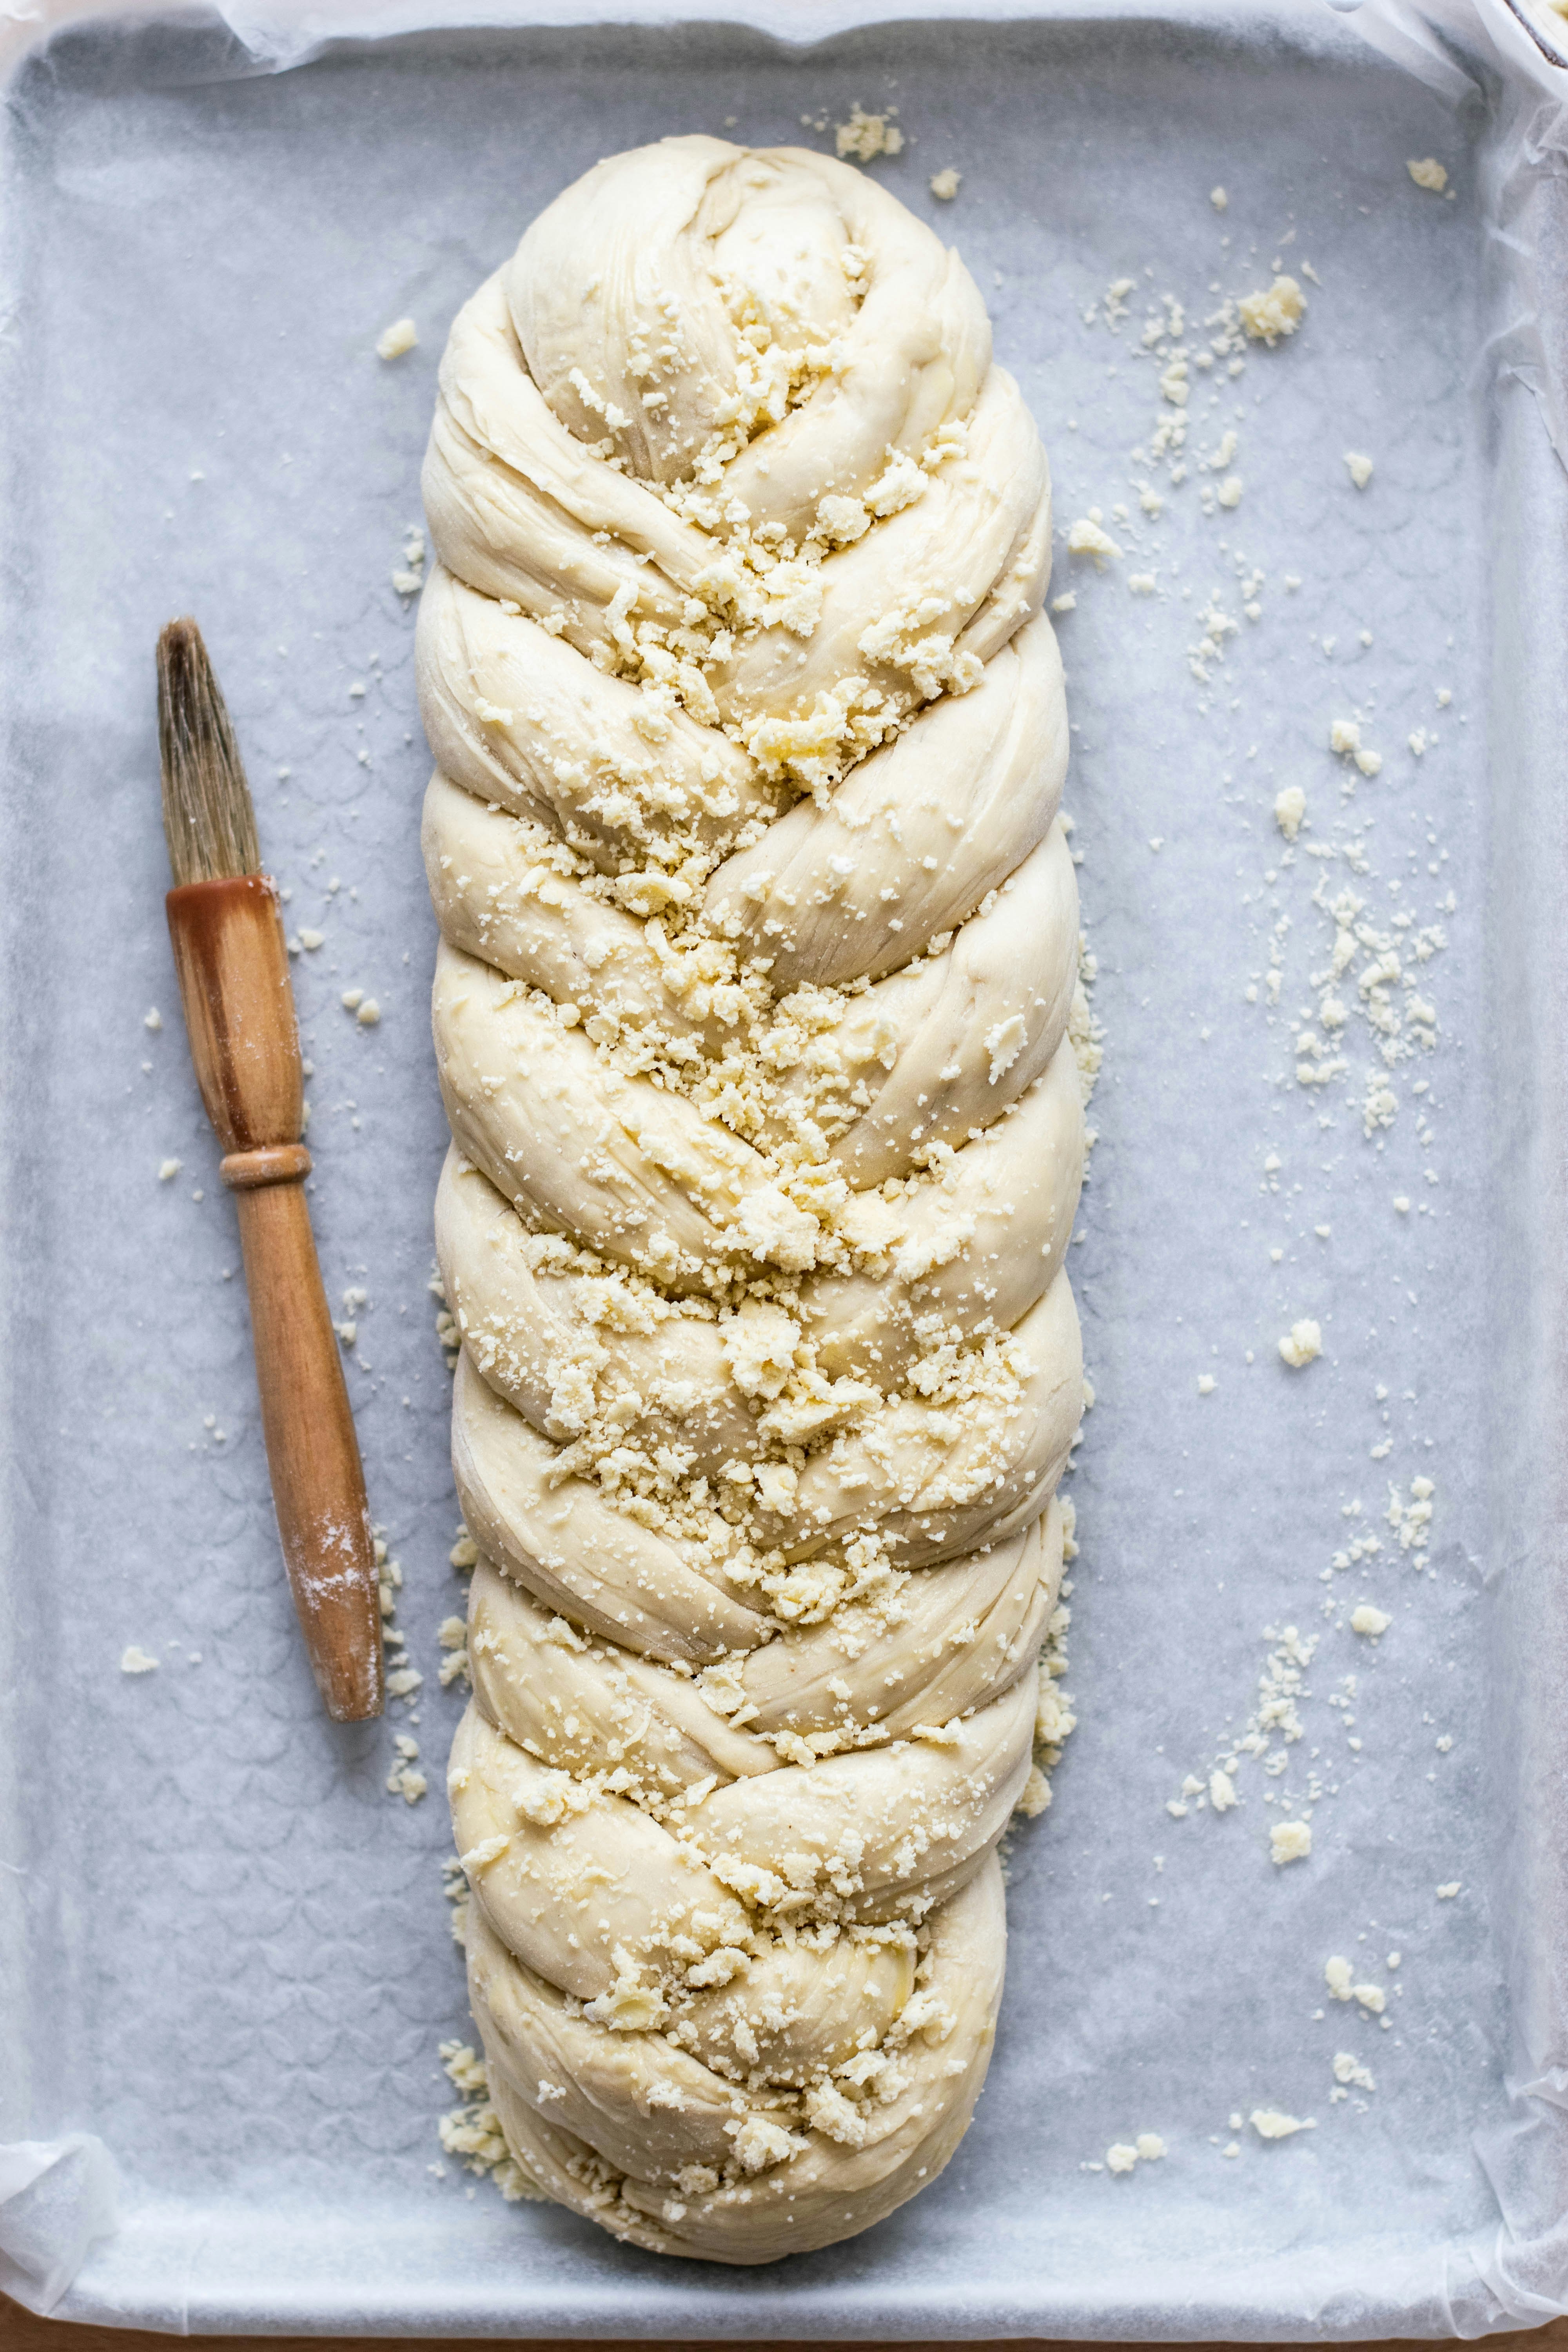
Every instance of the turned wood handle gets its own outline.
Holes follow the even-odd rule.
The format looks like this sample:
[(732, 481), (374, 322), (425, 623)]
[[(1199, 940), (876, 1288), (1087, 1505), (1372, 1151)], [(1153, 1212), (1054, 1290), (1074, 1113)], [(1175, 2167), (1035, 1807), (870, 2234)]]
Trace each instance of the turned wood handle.
[(383, 1711), (384, 1675), (378, 1581), (360, 1455), (337, 1343), (325, 1298), (304, 1190), (311, 1158), (301, 1142), (302, 1085), (294, 1006), (276, 892), (265, 877), (248, 876), (180, 886), (167, 895), (167, 913), (195, 1066), (209, 1117), (226, 1151), (220, 1172), (237, 1197), (264, 1433), (283, 1556), (315, 1678), (330, 1714), (338, 1721), (361, 1720)]
[(330, 1714), (342, 1722), (379, 1715), (384, 1700), (377, 1576), (360, 1454), (335, 1335), (323, 1290), (303, 1187), (310, 1155), (293, 1147), (304, 1167), (285, 1174), (282, 1150), (232, 1156), (223, 1162), (224, 1180), (235, 1189), (251, 1316), (262, 1422), (283, 1556), (316, 1680)]

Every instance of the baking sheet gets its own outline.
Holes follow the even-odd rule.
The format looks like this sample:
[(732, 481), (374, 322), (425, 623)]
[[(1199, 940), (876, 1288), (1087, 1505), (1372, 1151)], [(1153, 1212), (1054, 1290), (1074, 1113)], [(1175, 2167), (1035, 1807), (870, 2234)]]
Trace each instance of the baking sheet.
[[(165, 2328), (587, 2336), (1459, 2335), (1568, 2308), (1563, 1953), (1563, 520), (1550, 427), (1562, 357), (1528, 284), (1562, 235), (1550, 99), (1458, 110), (1328, 14), (1297, 6), (871, 25), (792, 51), (757, 27), (708, 20), (328, 43), (344, 19), (245, 16), (76, 25), (12, 84), (4, 149), (5, 1613), (0, 2142), (90, 2137), (1, 2205), (4, 2274), (47, 2301), (105, 2210), (103, 2147), (119, 2171), (119, 2232), (96, 2242), (60, 2315)], [(390, 578), (418, 515), (416, 473), (450, 315), (550, 195), (601, 153), (690, 128), (827, 147), (854, 101), (898, 107), (906, 145), (871, 168), (961, 247), (1047, 436), (1057, 484), (1060, 624), (1075, 727), (1069, 803), (1105, 1030), (1092, 1179), (1072, 1257), (1096, 1400), (1073, 1480), (1080, 1550), (1057, 1801), (1011, 1847), (1009, 1976), (997, 2055), (973, 2127), (941, 2183), (864, 2239), (755, 2275), (658, 2263), (552, 2209), (508, 2206), (440, 2157), (437, 2050), (469, 2029), (438, 1866), (450, 1851), (438, 1789), (459, 1704), (437, 1681), (437, 1625), (459, 1607), (429, 1203), (445, 1143), (425, 1012), (434, 930), (416, 845), (426, 763), (413, 703), (412, 611)], [(189, 1071), (160, 905), (152, 644), (170, 614), (202, 617), (237, 719), (290, 925), (313, 1066), (311, 1208), (347, 1349), (374, 1509), (404, 1574), (397, 1623), (421, 1686), (382, 1726), (321, 1720), (278, 1569), (231, 1215)], [(1408, 1044), (1412, 992), (1436, 1030), (1390, 1071), (1393, 1124), (1363, 1131), (1379, 1070), (1359, 943), (1339, 989), (1346, 1069), (1300, 1080), (1337, 924), (1314, 905), (1351, 888), (1417, 982), (1384, 983)], [(1140, 341), (1152, 304), (1195, 356), (1226, 299), (1295, 273), (1309, 300), (1300, 331), (1190, 368), (1184, 410)], [(1258, 1710), (1285, 1627), (1317, 1645), (1292, 1696), (1303, 1736), (1216, 1817), (1207, 1777)], [(1394, 47), (1477, 72), (1410, 16), (1380, 19)], [(1096, 508), (1123, 552), (1101, 570), (1064, 545)], [(398, 1734), (419, 1743), (433, 1792), (387, 1792)], [(1346, 1956), (1384, 2010), (1334, 2000), (1329, 1956)], [(1186, 479), (1155, 461), (1157, 419), (1186, 418)], [(1270, 1862), (1270, 1822), (1307, 1819), (1307, 1861)], [(1305, 1316), (1323, 1353), (1302, 1371), (1277, 1340)], [(1419, 1477), (1434, 1506), (1426, 1544), (1400, 1547)], [(1308, 821), (1292, 852), (1271, 814), (1300, 785)], [(390, 364), (376, 334), (405, 313), (420, 343)], [(1130, 2175), (1105, 2168), (1110, 2145), (1160, 2135)], [(1245, 2119), (1272, 2109), (1313, 2127), (1270, 2142)], [(1375, 776), (1328, 747), (1354, 717)], [(1347, 1622), (1365, 1601), (1391, 1615), (1375, 1647)], [(1445, 162), (1452, 195), (1422, 189), (1406, 164)], [(383, 1013), (366, 1029), (341, 1003), (364, 989)]]

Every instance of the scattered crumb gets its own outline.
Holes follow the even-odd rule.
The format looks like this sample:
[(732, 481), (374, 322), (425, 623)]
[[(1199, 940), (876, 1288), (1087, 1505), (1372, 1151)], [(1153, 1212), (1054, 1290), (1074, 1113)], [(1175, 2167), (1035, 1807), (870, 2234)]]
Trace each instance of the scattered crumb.
[(1364, 489), (1372, 478), (1374, 468), (1372, 457), (1364, 454), (1347, 450), (1344, 454), (1344, 461), (1353, 484), (1360, 490)]
[(163, 1023), (161, 1013), (156, 1007), (152, 1007), (143, 1017), (143, 1025), (150, 1031), (156, 1032), (162, 1030)]
[(1391, 1615), (1370, 1603), (1363, 1602), (1352, 1612), (1350, 1621), (1352, 1630), (1358, 1634), (1374, 1639), (1379, 1637), (1385, 1632), (1392, 1622)]
[(1352, 2053), (1339, 2053), (1332, 2058), (1332, 2071), (1336, 2081), (1342, 2085), (1352, 2085), (1369, 2091), (1375, 2090), (1375, 2079), (1370, 2069), (1356, 2060)]
[(1160, 2160), (1167, 2153), (1164, 2140), (1156, 2133), (1141, 2133), (1133, 2143), (1114, 2143), (1107, 2151), (1104, 2168), (1116, 2175), (1131, 2175), (1139, 2160), (1149, 2162)]
[(377, 356), (384, 362), (392, 361), (416, 347), (418, 341), (416, 324), (411, 317), (403, 317), (386, 327), (378, 338), (375, 346)]
[(460, 1676), (467, 1682), (471, 1682), (470, 1660), (467, 1647), (467, 1623), (463, 1617), (454, 1614), (444, 1619), (438, 1629), (437, 1638), (441, 1648), (448, 1654), (442, 1659), (439, 1668), (439, 1683), (445, 1688)]
[(1210, 1776), (1208, 1791), (1211, 1807), (1216, 1814), (1233, 1808), (1238, 1801), (1234, 1783), (1229, 1775), (1222, 1769), (1216, 1769)]
[(1352, 719), (1335, 719), (1331, 722), (1330, 747), (1334, 753), (1352, 758), (1360, 772), (1370, 778), (1381, 771), (1382, 754), (1363, 746), (1359, 723)]
[(1197, 1391), (1200, 1396), (1206, 1396), (1215, 1392), (1216, 1384), (1214, 1375), (1205, 1372), (1197, 1376)]
[(444, 1899), (453, 1906), (449, 1926), (453, 1940), (461, 1948), (466, 1947), (467, 1916), (469, 1890), (459, 1857), (453, 1853), (446, 1857), (441, 1864)]
[(1269, 1831), (1270, 1858), (1277, 1867), (1310, 1856), (1312, 1843), (1310, 1825), (1306, 1822), (1286, 1821), (1272, 1824)]
[(1064, 614), (1076, 609), (1078, 600), (1074, 592), (1067, 591), (1053, 599), (1051, 610), (1058, 614)]
[(1394, 1196), (1393, 1204), (1397, 1213), (1407, 1214), (1411, 1204), (1408, 1197), (1404, 1195)]
[(359, 1025), (370, 1027), (379, 1024), (381, 1013), (377, 1001), (373, 997), (366, 997), (357, 1005), (356, 1017)]
[(1268, 2140), (1284, 2139), (1300, 2131), (1317, 2127), (1314, 2119), (1300, 2119), (1278, 2110), (1262, 2108), (1252, 2111), (1249, 2121), (1261, 2138)]
[(1123, 2143), (1113, 2143), (1108, 2150), (1105, 2161), (1107, 2169), (1114, 2174), (1124, 2175), (1132, 2173), (1138, 2160), (1138, 2153), (1135, 2146)]
[(1271, 348), (1281, 338), (1294, 334), (1306, 310), (1305, 299), (1295, 278), (1277, 276), (1270, 288), (1241, 298), (1237, 306), (1247, 335), (1253, 340), (1262, 340)]
[(120, 1663), (120, 1670), (125, 1675), (140, 1675), (159, 1669), (159, 1660), (134, 1643), (124, 1648)]
[(1390, 1483), (1388, 1508), (1384, 1515), (1385, 1522), (1398, 1538), (1400, 1549), (1416, 1553), (1415, 1566), (1424, 1564), (1419, 1557), (1426, 1549), (1433, 1514), (1434, 1484), (1430, 1479), (1421, 1475), (1411, 1481), (1409, 1503), (1405, 1502), (1396, 1486)]
[(445, 1303), (445, 1289), (440, 1287), (438, 1275), (429, 1286), (442, 1301), (435, 1318), (435, 1328), (447, 1370), (455, 1372), (461, 1347), (461, 1335), (458, 1326)]
[(341, 1002), (345, 1010), (357, 1013), (358, 1009), (364, 1001), (364, 992), (357, 987), (342, 992)]
[(1439, 1885), (1435, 1889), (1438, 1899), (1448, 1900), (1457, 1896), (1460, 1891), (1460, 1883), (1457, 1881)]
[(160, 1163), (158, 1171), (158, 1181), (164, 1182), (170, 1181), (181, 1171), (182, 1162), (176, 1158), (167, 1158)]
[(1331, 1996), (1342, 2002), (1350, 2002), (1352, 1999), (1365, 2010), (1381, 2017), (1386, 2007), (1386, 1997), (1383, 1989), (1375, 1984), (1354, 1982), (1352, 1963), (1342, 1956), (1331, 1956), (1325, 1964), (1324, 1976)]
[(881, 114), (868, 114), (858, 101), (854, 106), (848, 121), (834, 126), (837, 156), (868, 163), (883, 154), (897, 155), (904, 146), (903, 131)]
[(1283, 788), (1277, 796), (1274, 810), (1275, 821), (1287, 840), (1294, 842), (1298, 835), (1306, 812), (1306, 796), (1301, 787), (1293, 785)]
[(1239, 504), (1243, 492), (1244, 485), (1240, 476), (1232, 474), (1226, 477), (1220, 486), (1216, 494), (1218, 504), (1227, 509), (1233, 509)]
[(1150, 572), (1130, 574), (1128, 583), (1131, 592), (1135, 593), (1152, 595), (1156, 592), (1156, 576)]
[(490, 2176), (507, 2201), (544, 2201), (542, 2193), (512, 2156), (489, 2096), (486, 2063), (470, 2046), (452, 2040), (438, 2044), (442, 2065), (465, 2103), (440, 2116), (438, 2129), (443, 2150), (461, 2159), (467, 2170), (477, 2177)]
[(1310, 1318), (1301, 1318), (1293, 1325), (1290, 1331), (1279, 1340), (1279, 1352), (1283, 1361), (1293, 1369), (1302, 1369), (1319, 1357), (1321, 1351), (1321, 1336), (1320, 1325)]
[(406, 1803), (413, 1805), (426, 1795), (428, 1784), (425, 1776), (414, 1769), (419, 1755), (418, 1743), (406, 1734), (395, 1734), (395, 1744), (398, 1759), (388, 1777), (385, 1785), (388, 1793), (402, 1796)]
[(419, 526), (411, 524), (405, 530), (403, 542), (404, 568), (394, 570), (391, 575), (392, 585), (400, 595), (409, 598), (422, 588), (426, 551), (425, 533)]
[(1223, 185), (1216, 185), (1210, 193), (1210, 204), (1216, 211), (1223, 212), (1228, 207), (1228, 195)]
[(1161, 2136), (1152, 2133), (1138, 2134), (1135, 2145), (1139, 2159), (1145, 2161), (1154, 2161), (1163, 2158), (1167, 2153), (1165, 2143)]
[(941, 201), (952, 201), (957, 194), (963, 176), (955, 168), (949, 166), (932, 175), (929, 184), (931, 194)]
[(1435, 159), (1429, 158), (1408, 161), (1406, 167), (1412, 181), (1419, 187), (1440, 194), (1447, 187), (1448, 175), (1446, 168)]
[(1090, 515), (1074, 521), (1068, 529), (1067, 544), (1071, 554), (1091, 554), (1100, 565), (1108, 558), (1120, 558), (1122, 552), (1119, 544), (1102, 529), (1099, 510), (1091, 510)]
[(301, 928), (299, 933), (300, 942), (306, 951), (315, 951), (324, 943), (324, 934), (319, 930), (309, 928)]

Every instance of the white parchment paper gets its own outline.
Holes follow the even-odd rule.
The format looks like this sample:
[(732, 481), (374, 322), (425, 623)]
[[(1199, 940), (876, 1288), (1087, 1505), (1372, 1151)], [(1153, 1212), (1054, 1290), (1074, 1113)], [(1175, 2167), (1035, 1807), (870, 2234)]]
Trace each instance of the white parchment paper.
[[(98, 2241), (58, 2308), (163, 2329), (810, 2337), (1473, 2334), (1568, 2308), (1563, 1595), (1567, 740), (1563, 466), (1564, 179), (1557, 69), (1502, 0), (1368, 1), (1360, 19), (1307, 5), (887, 11), (562, 5), (524, 24), (431, 27), (429, 0), (65, 23), (47, 47), (15, 17), (0, 197), (5, 1151), (0, 2143), (85, 2133), (121, 2178), (119, 2233)], [(827, 145), (854, 102), (893, 107), (907, 136), (872, 170), (958, 243), (1045, 431), (1057, 482), (1071, 776), (1105, 1071), (1074, 1256), (1096, 1402), (1073, 1479), (1081, 1551), (1068, 1682), (1080, 1717), (1049, 1812), (1015, 1837), (1008, 1988), (990, 2084), (947, 2175), (864, 2240), (755, 2275), (659, 2263), (442, 2164), (436, 2119), (452, 2101), (435, 2055), (468, 2029), (438, 1864), (450, 1847), (439, 1782), (459, 1702), (437, 1684), (437, 1627), (462, 1599), (447, 1458), (447, 1376), (432, 1329), (430, 1209), (444, 1132), (426, 1038), (432, 943), (416, 821), (426, 771), (410, 677), (411, 602), (394, 588), (451, 314), (528, 219), (597, 155), (671, 131)], [(152, 646), (173, 613), (193, 610), (211, 644), (253, 777), (266, 854), (288, 890), (312, 1100), (316, 1232), (347, 1351), (374, 1510), (405, 1577), (396, 1617), (422, 1683), (382, 1726), (321, 1718), (279, 1570), (230, 1213), (179, 1025), (160, 903), (166, 877), (158, 818)], [(1297, 277), (1309, 301), (1300, 330), (1275, 350), (1226, 344), (1228, 299)], [(1122, 552), (1101, 568), (1066, 553), (1065, 527), (1095, 509)], [(1302, 1317), (1320, 1325), (1322, 1353), (1289, 1370), (1278, 1339)], [(1384, 2005), (1333, 1999), (1323, 1978), (1343, 1956)], [(1276, 1866), (1271, 1822), (1307, 1821), (1311, 1854)], [(388, 1794), (401, 1733), (433, 1793)], [(1120, 2176), (1106, 2151), (1142, 2132), (1165, 2156)], [(84, 2214), (68, 2213), (14, 2291), (47, 2273)], [(1238, 1803), (1216, 1814), (1209, 1774), (1235, 1755)], [(412, 315), (418, 348), (374, 356), (378, 331)], [(1300, 786), (1307, 819), (1292, 848), (1276, 795)], [(1272, 2109), (1311, 2126), (1269, 2141), (1248, 2121)], [(1329, 748), (1352, 720), (1375, 774)], [(1363, 1601), (1392, 1622), (1374, 1645), (1349, 1620)], [(1405, 168), (1437, 158), (1448, 192), (1419, 187)]]

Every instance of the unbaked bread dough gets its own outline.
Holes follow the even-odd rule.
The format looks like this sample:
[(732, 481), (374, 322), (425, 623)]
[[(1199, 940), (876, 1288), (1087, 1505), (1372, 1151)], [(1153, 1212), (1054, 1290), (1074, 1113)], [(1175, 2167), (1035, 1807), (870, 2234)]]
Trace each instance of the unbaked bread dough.
[(1041, 602), (1049, 565), (1049, 483), (1040, 442), (963, 263), (880, 187), (822, 155), (687, 136), (603, 162), (551, 205), (458, 317), (446, 351), (423, 487), (437, 557), (417, 627), (421, 705), (435, 759), (423, 842), (440, 929), (433, 1024), (453, 1143), (437, 1195), (438, 1257), (462, 1345), (453, 1415), (456, 1484), (479, 1557), (469, 1612), (473, 1699), (454, 1744), (448, 1786), (469, 1903), (468, 1979), (495, 2104), (521, 2172), (542, 2191), (645, 2248), (757, 2263), (859, 2231), (936, 2176), (963, 2132), (989, 2061), (1005, 1944), (997, 1843), (1031, 1770), (1041, 1644), (1062, 1575), (1062, 1516), (1053, 1498), (1082, 1408), (1079, 1333), (1064, 1264), (1082, 1172), (1083, 1115), (1069, 1030), (1079, 953), (1075, 873), (1057, 814), (1068, 749), (1061, 663)]

